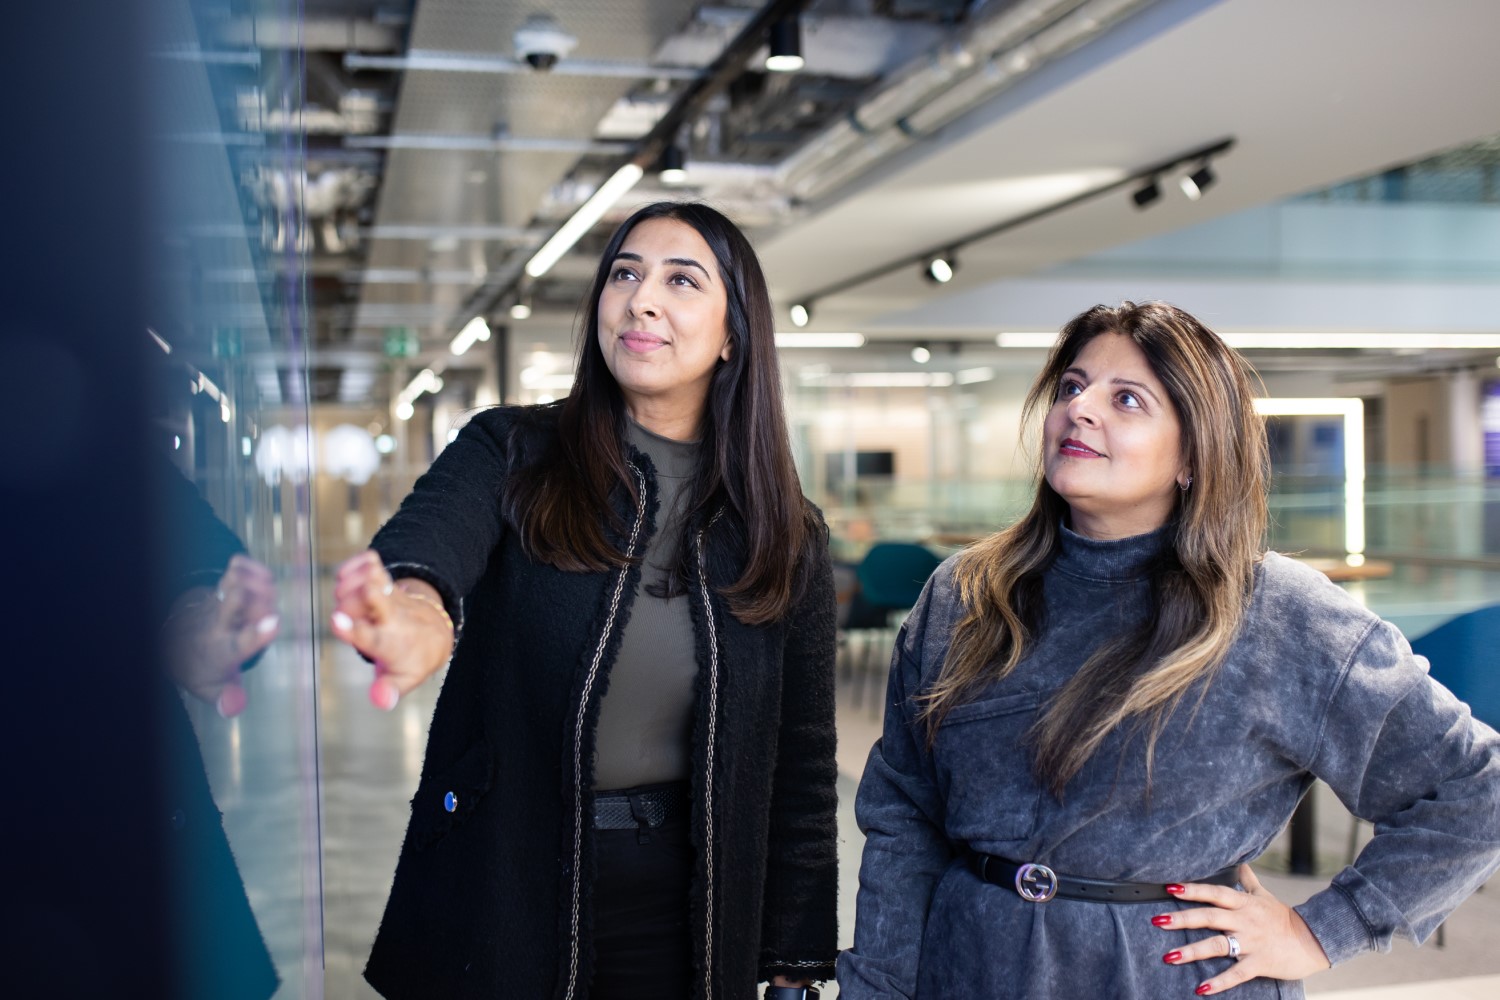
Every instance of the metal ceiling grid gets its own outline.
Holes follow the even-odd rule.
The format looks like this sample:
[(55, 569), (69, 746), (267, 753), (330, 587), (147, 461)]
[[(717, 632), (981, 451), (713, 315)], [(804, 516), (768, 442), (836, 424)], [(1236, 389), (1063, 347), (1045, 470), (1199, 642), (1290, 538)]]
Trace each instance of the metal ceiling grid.
[[(632, 80), (538, 74), (529, 76), (409, 71), (403, 81), (392, 128), (395, 134), (494, 135), (499, 128), (514, 136), (589, 140), (608, 109), (635, 84)], [(528, 225), (550, 190), (579, 160), (576, 153), (465, 152), (394, 149), (389, 152), (375, 216), (375, 224)], [(548, 12), (579, 41), (574, 57), (622, 62), (647, 60), (665, 36), (681, 28), (697, 4), (683, 0), (639, 0), (604, 3), (564, 0), (547, 4)], [(512, 34), (534, 10), (524, 6), (457, 0), (424, 0), (416, 9), (410, 40), (412, 50), (511, 53)], [(417, 284), (364, 286), (359, 325), (373, 328), (381, 309), (366, 315), (362, 305), (434, 303), (451, 299), (454, 309), (462, 299), (459, 288)], [(409, 240), (374, 240), (367, 260), (371, 268), (419, 268), (436, 266), (432, 243)], [(484, 243), (457, 251), (466, 265), (498, 266), (510, 251), (503, 243)]]
[[(417, 7), (411, 39), (412, 49), (510, 54), (513, 34), (531, 15), (546, 12), (565, 30), (580, 41), (572, 57), (622, 62), (646, 61), (664, 36), (680, 29), (700, 3), (689, 0), (537, 0), (531, 3), (501, 3), (494, 0), (421, 0)], [(721, 2), (718, 6), (737, 6)]]
[(549, 76), (539, 73), (533, 76), (444, 73), (408, 70), (395, 125), (398, 133), (489, 135), (501, 124), (514, 136), (583, 139), (593, 137), (597, 123), (632, 82), (627, 80), (573, 76)]
[[(496, 162), (500, 154), (419, 150), (402, 150), (391, 156), (382, 188), (377, 225), (462, 224), (472, 225), (501, 223), (494, 200), (493, 183), (497, 175)], [(376, 240), (376, 248), (413, 241)]]

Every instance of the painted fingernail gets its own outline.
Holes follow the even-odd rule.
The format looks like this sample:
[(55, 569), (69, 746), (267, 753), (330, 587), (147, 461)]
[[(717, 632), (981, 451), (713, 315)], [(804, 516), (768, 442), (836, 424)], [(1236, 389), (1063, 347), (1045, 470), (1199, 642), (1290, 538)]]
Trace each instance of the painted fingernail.
[(1174, 964), (1181, 960), (1182, 954), (1178, 949), (1165, 954), (1162, 959), (1165, 964)]
[(1168, 926), (1172, 923), (1172, 919), (1171, 915), (1164, 914), (1152, 917), (1152, 924), (1158, 927), (1164, 927)]
[(371, 702), (376, 707), (384, 711), (392, 711), (399, 702), (400, 692), (396, 687), (383, 679), (377, 679), (372, 685), (369, 692)]
[(275, 631), (279, 624), (279, 615), (275, 614), (271, 614), (262, 618), (256, 625), (256, 630), (263, 635)]
[(1180, 884), (1169, 884), (1164, 886), (1164, 891), (1173, 895), (1179, 895), (1185, 892), (1184, 886)]
[(1209, 984), (1205, 983), (1198, 986), (1195, 990), (1195, 994), (1200, 995), (1205, 995), (1212, 992), (1212, 988)]
[(229, 719), (238, 715), (245, 709), (247, 702), (247, 697), (242, 686), (232, 684), (225, 687), (216, 701), (216, 709), (221, 718)]
[(345, 613), (341, 612), (334, 612), (331, 617), (332, 622), (335, 628), (341, 631), (346, 631), (352, 628), (353, 622), (351, 617)]

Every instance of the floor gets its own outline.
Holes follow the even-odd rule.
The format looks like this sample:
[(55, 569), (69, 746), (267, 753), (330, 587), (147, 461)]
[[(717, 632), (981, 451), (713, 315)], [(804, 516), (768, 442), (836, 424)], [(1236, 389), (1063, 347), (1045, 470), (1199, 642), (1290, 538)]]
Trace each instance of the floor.
[[(377, 926), (404, 830), (408, 800), (414, 791), (437, 685), (430, 682), (389, 714), (373, 710), (366, 699), (369, 666), (322, 635), (316, 689), (296, 681), (289, 657), (275, 650), (247, 677), (251, 708), (239, 720), (223, 721), (201, 706), (192, 707), (206, 762), (258, 919), (284, 979), (277, 1000), (375, 997), (359, 975)], [(1466, 902), (1447, 923), (1445, 948), (1398, 945), (1392, 955), (1369, 955), (1308, 980), (1308, 993), (1347, 1000), (1453, 1000), (1500, 997), (1500, 884)], [(889, 641), (871, 654), (867, 685), (841, 681), (839, 717), (841, 903), (843, 944), (851, 940), (861, 838), (853, 819), (854, 793), (869, 747), (878, 736), (877, 706)], [(1495, 573), (1415, 569), (1369, 585), (1362, 599), (1414, 632), (1500, 593)], [(1330, 792), (1320, 789), (1318, 838), (1320, 879), (1283, 875), (1285, 850), (1278, 844), (1258, 866), (1264, 882), (1286, 901), (1300, 900), (1318, 889), (1343, 863), (1350, 821)], [(316, 718), (316, 747), (307, 737)], [(303, 846), (320, 843), (322, 854)], [(316, 785), (301, 779), (316, 773)]]

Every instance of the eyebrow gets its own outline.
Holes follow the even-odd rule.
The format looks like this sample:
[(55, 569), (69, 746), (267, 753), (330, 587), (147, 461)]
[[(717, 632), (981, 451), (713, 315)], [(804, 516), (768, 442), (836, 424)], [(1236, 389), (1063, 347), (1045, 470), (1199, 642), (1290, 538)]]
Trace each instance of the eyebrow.
[[(1144, 383), (1127, 379), (1116, 378), (1110, 381), (1113, 386), (1127, 387), (1141, 391), (1152, 399), (1157, 405), (1161, 405), (1160, 399), (1152, 389)], [(1087, 380), (1089, 379), (1087, 372), (1075, 366), (1065, 370), (1064, 375), (1075, 374)]]
[[(713, 275), (699, 262), (690, 258), (673, 257), (664, 259), (663, 263), (675, 266), (697, 268), (711, 283)], [(623, 259), (639, 263), (644, 263), (642, 256), (632, 252), (622, 251), (615, 255), (615, 260)]]

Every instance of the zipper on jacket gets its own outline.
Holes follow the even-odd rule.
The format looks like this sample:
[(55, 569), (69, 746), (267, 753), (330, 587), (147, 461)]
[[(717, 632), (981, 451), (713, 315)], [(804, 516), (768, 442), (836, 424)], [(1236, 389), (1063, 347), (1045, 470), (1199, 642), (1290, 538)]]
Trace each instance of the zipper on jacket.
[(704, 1000), (713, 999), (715, 877), (714, 854), (715, 837), (714, 816), (714, 781), (717, 732), (719, 653), (716, 627), (705, 570), (704, 541), (707, 530), (717, 522), (725, 510), (721, 507), (696, 537), (698, 578), (709, 642), (709, 688), (707, 758), (704, 788), (706, 914), (705, 925)]
[[(607, 645), (615, 624), (624, 589), (631, 567), (621, 567), (611, 598), (607, 617), (586, 676), (575, 722), (573, 771), (574, 783), (573, 848), (571, 874), (570, 953), (567, 986), (564, 1000), (573, 1000), (576, 991), (580, 959), (580, 922), (582, 814), (582, 739), (588, 707)], [(646, 513), (647, 498), (645, 477), (634, 464), (630, 462), (629, 466), (637, 478), (638, 498), (636, 517), (625, 553), (627, 559), (633, 559)]]

